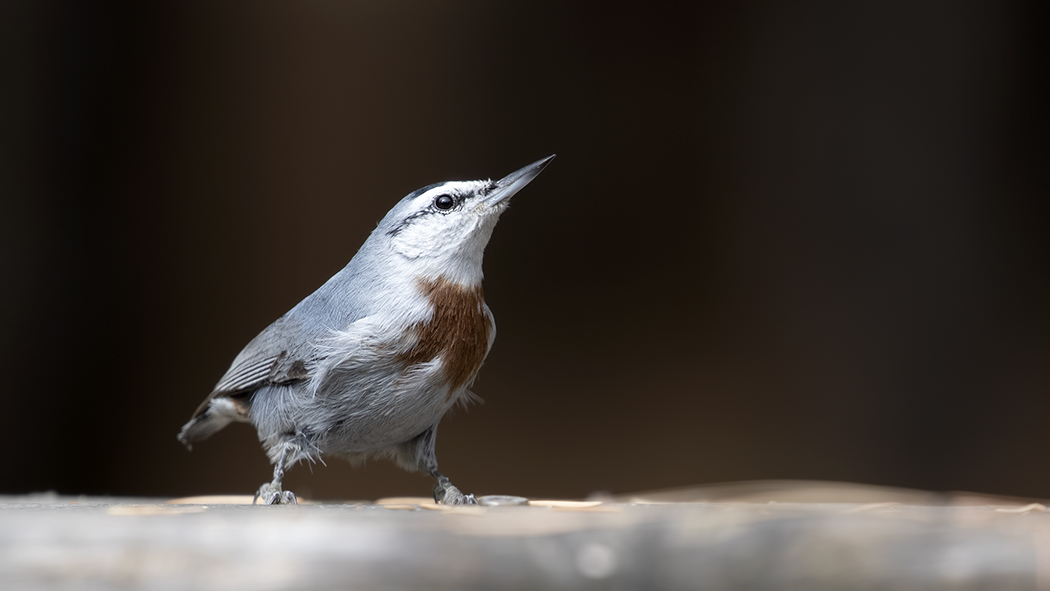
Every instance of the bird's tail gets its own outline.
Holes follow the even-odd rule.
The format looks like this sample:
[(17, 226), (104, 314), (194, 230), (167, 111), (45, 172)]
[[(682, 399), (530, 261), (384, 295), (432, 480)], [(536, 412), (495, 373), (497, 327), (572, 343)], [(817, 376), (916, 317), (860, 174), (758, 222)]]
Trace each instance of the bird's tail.
[(247, 408), (243, 401), (227, 397), (218, 397), (212, 399), (200, 408), (193, 418), (184, 425), (177, 436), (178, 440), (188, 448), (192, 449), (192, 442), (204, 440), (225, 427), (232, 422), (236, 421), (249, 422)]

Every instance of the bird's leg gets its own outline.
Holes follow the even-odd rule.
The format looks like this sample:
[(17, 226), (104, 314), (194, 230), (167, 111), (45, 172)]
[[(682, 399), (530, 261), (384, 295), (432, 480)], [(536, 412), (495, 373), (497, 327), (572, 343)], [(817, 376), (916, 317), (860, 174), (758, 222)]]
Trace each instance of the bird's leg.
[(288, 446), (282, 450), (279, 460), (276, 462), (272, 481), (268, 483), (264, 483), (256, 493), (252, 503), (255, 504), (261, 500), (262, 504), (271, 505), (277, 504), (286, 505), (290, 504), (293, 505), (298, 503), (295, 494), (291, 491), (286, 491), (282, 490), (282, 482), (284, 475), (285, 460), (288, 452)]
[(473, 494), (464, 494), (439, 472), (435, 451), (435, 446), (437, 425), (434, 425), (419, 435), (406, 445), (407, 452), (414, 460), (415, 465), (433, 476), (438, 481), (433, 489), (435, 501), (440, 504), (451, 505), (474, 505), (478, 504)]
[(437, 482), (434, 487), (434, 497), (436, 502), (445, 505), (476, 505), (478, 504), (473, 494), (463, 494), (456, 486), (452, 485), (449, 479), (435, 470), (431, 474), (436, 478)]

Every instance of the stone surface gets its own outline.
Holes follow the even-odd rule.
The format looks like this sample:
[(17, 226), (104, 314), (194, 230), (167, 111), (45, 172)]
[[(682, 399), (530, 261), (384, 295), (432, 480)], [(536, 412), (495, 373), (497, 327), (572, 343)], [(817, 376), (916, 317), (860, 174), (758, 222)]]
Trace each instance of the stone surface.
[(191, 504), (145, 499), (44, 497), (0, 497), (0, 589), (203, 589), (228, 590), (339, 589), (917, 589), (1050, 589), (1050, 515), (1043, 504), (919, 505), (888, 501), (867, 503), (661, 502), (637, 496), (637, 502), (544, 503), (533, 505), (443, 507), (421, 498), (388, 499), (384, 504), (315, 503), (296, 506), (259, 506), (209, 503)]

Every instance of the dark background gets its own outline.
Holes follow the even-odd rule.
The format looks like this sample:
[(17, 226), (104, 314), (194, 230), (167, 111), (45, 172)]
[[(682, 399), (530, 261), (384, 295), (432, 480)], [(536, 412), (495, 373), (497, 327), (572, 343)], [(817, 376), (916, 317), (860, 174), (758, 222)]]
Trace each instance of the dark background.
[[(565, 2), (243, 2), (5, 2), (0, 10), (0, 218), (3, 382), (0, 386), (0, 491), (140, 495), (251, 493), (271, 471), (250, 427), (236, 424), (187, 453), (174, 436), (246, 341), (342, 267), (385, 212), (404, 194), (434, 181), (499, 177), (552, 152), (559, 156), (505, 214), (486, 253), (486, 296), (498, 319), (499, 337), (474, 389), (487, 403), (446, 417), (438, 446), (443, 471), (473, 493), (573, 496), (747, 479), (816, 479), (1050, 497), (1050, 285), (1047, 127), (1046, 3), (1039, 2), (898, 1), (686, 4)], [(430, 480), (377, 461), (357, 470), (335, 461), (291, 470), (286, 483), (300, 494), (327, 499), (429, 493)]]

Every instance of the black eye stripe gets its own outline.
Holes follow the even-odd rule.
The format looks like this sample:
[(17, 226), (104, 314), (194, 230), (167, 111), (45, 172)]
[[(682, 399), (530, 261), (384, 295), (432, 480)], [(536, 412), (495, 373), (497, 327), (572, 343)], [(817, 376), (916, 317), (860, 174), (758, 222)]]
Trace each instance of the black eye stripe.
[[(442, 193), (436, 197), (431, 201), (431, 205), (408, 215), (394, 225), (391, 229), (387, 231), (387, 235), (394, 236), (399, 234), (417, 219), (425, 216), (432, 215), (436, 210), (440, 213), (448, 213), (459, 205), (464, 201), (464, 197), (454, 193)], [(438, 185), (426, 187), (409, 196), (412, 197), (419, 193), (433, 188)]]

